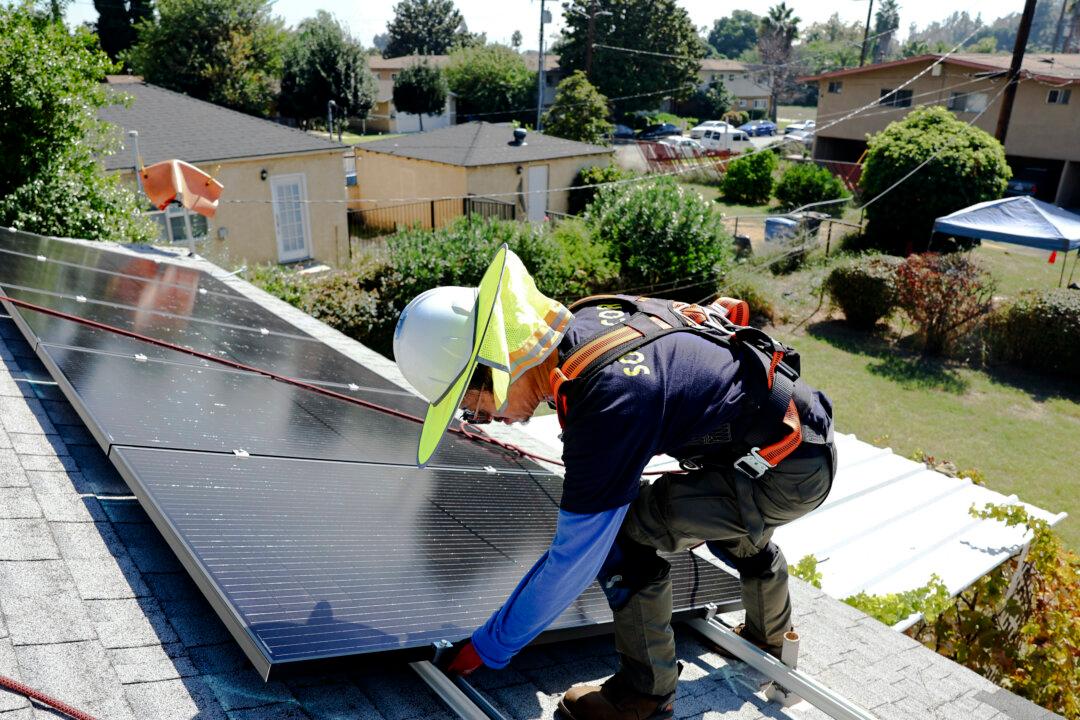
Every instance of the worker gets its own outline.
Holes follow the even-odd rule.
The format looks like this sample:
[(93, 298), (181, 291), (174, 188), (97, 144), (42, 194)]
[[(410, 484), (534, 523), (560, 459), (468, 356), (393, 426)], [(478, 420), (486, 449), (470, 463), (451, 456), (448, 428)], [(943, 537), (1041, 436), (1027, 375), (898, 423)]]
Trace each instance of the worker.
[[(740, 573), (745, 621), (737, 630), (743, 638), (778, 657), (784, 633), (792, 628), (785, 556), (771, 540), (774, 529), (815, 509), (829, 493), (836, 464), (829, 398), (804, 384), (784, 358), (788, 349), (751, 327), (725, 340), (712, 326), (739, 327), (729, 320), (716, 321), (727, 309), (621, 297), (602, 298), (567, 308), (541, 294), (519, 259), (503, 246), (478, 288), (440, 287), (419, 295), (402, 312), (394, 336), (394, 355), (405, 378), (430, 401), (417, 461), (427, 463), (457, 409), (470, 423), (527, 421), (542, 403), (554, 404), (563, 427), (563, 489), (553, 541), (502, 605), (471, 637), (456, 644), (443, 663), (447, 672), (467, 675), (480, 667), (500, 668), (558, 617), (594, 579), (599, 581), (613, 611), (620, 669), (602, 685), (572, 687), (559, 702), (560, 713), (571, 720), (663, 719), (672, 717), (679, 667), (671, 624), (672, 592), (668, 563), (656, 552), (681, 551), (702, 543)], [(662, 452), (682, 460), (686, 472), (665, 474), (651, 484), (640, 481), (645, 464)], [(746, 304), (730, 303), (745, 325)]]

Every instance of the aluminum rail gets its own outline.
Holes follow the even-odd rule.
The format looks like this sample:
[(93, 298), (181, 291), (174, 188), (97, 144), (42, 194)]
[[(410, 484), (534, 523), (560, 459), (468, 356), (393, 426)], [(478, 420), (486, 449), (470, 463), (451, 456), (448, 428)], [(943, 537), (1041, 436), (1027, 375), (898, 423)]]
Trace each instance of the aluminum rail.
[(795, 694), (836, 720), (879, 720), (876, 716), (830, 689), (811, 677), (786, 665), (742, 638), (725, 625), (716, 620), (711, 613), (705, 618), (695, 618), (686, 622), (690, 627), (768, 677), (783, 688)]
[(410, 666), (420, 677), (461, 720), (506, 720), (502, 714), (477, 690), (463, 677), (447, 675), (435, 664), (443, 654), (451, 649), (451, 642), (444, 640), (434, 642), (435, 662), (421, 661), (410, 663)]
[(410, 662), (410, 666), (447, 706), (455, 715), (463, 720), (491, 720), (487, 714), (479, 707), (445, 674), (429, 661)]

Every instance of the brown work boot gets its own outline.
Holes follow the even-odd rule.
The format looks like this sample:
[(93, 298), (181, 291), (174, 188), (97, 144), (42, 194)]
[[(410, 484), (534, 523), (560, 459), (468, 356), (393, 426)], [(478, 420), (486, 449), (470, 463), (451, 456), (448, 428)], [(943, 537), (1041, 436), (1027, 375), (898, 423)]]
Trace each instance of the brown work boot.
[[(743, 622), (732, 628), (732, 631), (755, 646), (771, 655), (777, 659), (781, 659), (782, 646), (778, 646), (770, 645), (753, 637), (746, 634), (745, 631), (746, 626)], [(718, 644), (714, 643), (710, 643), (714, 651), (718, 654), (728, 659), (741, 660)]]
[(560, 713), (565, 720), (669, 720), (673, 717), (674, 699), (675, 692), (660, 696), (644, 694), (633, 689), (616, 674), (601, 686), (576, 686), (565, 693), (558, 706)]

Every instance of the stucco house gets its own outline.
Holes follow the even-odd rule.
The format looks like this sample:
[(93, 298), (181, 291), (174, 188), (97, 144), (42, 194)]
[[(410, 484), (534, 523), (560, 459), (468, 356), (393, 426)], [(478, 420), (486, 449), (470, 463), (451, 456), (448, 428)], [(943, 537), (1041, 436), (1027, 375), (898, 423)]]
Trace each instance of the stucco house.
[[(443, 68), (449, 61), (449, 55), (410, 55), (391, 58), (372, 56), (368, 58), (368, 63), (377, 83), (377, 93), (376, 104), (365, 123), (367, 131), (390, 133), (407, 133), (420, 131), (420, 117), (415, 114), (398, 112), (393, 103), (393, 89), (398, 73), (410, 66), (424, 62)], [(423, 127), (425, 131), (439, 129), (453, 125), (456, 121), (456, 99), (453, 93), (449, 93), (444, 111), (438, 115), (424, 116)]]
[(754, 71), (750, 65), (741, 61), (718, 58), (707, 58), (702, 60), (698, 73), (699, 87), (703, 90), (712, 83), (721, 83), (734, 99), (733, 109), (746, 111), (757, 110), (767, 115), (771, 110), (771, 93), (767, 77), (760, 71)]
[[(816, 160), (857, 162), (866, 149), (866, 136), (883, 130), (889, 123), (902, 118), (914, 107), (934, 104), (949, 107), (959, 118), (993, 134), (996, 127), (1006, 75), (1011, 57), (1007, 54), (955, 54), (934, 65), (943, 56), (932, 54), (858, 68), (850, 68), (799, 79), (819, 84), (816, 140), (813, 155)], [(1005, 145), (1006, 156), (1016, 178), (1035, 184), (1037, 198), (1066, 207), (1080, 207), (1080, 95), (1073, 97), (1071, 92), (1080, 85), (1080, 55), (1028, 53), (1024, 59)], [(846, 118), (847, 114), (875, 102), (879, 105)]]
[(500, 217), (542, 222), (550, 213), (567, 213), (568, 191), (580, 169), (610, 163), (613, 149), (532, 132), (519, 139), (510, 123), (471, 122), (438, 130), (355, 145), (357, 183), (350, 208), (361, 215), (363, 225), (388, 227), (418, 223), (426, 227), (437, 227), (466, 212), (469, 199), (485, 203), (486, 209), (496, 208)]
[[(220, 262), (243, 263), (289, 262), (312, 259), (335, 266), (348, 257), (344, 146), (292, 128), (235, 111), (143, 82), (135, 76), (114, 76), (108, 79), (112, 90), (131, 98), (130, 105), (116, 104), (103, 109), (99, 116), (122, 129), (122, 149), (103, 159), (104, 167), (135, 184), (135, 152), (130, 131), (137, 131), (138, 150), (145, 165), (173, 158), (187, 161), (213, 176), (225, 186), (215, 218), (208, 219), (192, 214), (192, 227), (200, 252)], [(188, 238), (182, 210), (172, 208), (149, 213), (160, 223), (162, 243), (186, 243)], [(308, 204), (310, 200), (331, 201)]]

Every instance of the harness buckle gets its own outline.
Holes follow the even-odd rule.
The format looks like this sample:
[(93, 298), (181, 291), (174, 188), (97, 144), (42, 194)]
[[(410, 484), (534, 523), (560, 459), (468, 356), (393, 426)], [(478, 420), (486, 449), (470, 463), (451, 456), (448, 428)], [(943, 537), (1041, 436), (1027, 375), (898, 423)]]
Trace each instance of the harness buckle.
[(764, 473), (773, 468), (771, 464), (760, 455), (760, 447), (753, 447), (746, 455), (735, 461), (734, 468), (753, 479), (759, 479)]

